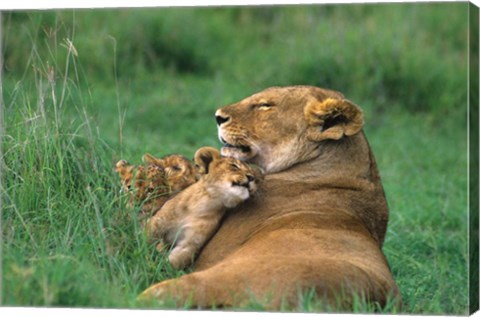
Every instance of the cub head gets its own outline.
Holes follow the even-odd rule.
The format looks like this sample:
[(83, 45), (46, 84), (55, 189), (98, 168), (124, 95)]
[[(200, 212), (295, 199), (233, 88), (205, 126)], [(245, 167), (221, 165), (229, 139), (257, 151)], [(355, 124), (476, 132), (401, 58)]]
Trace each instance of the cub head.
[(204, 180), (207, 184), (207, 189), (211, 194), (222, 197), (222, 201), (226, 207), (231, 208), (237, 205), (248, 198), (257, 190), (258, 182), (262, 179), (262, 175), (260, 171), (237, 159), (232, 157), (222, 157), (220, 153), (217, 149), (210, 147), (202, 147), (195, 154), (194, 160)]
[(142, 202), (149, 199), (168, 194), (168, 187), (165, 181), (165, 175), (162, 169), (156, 166), (151, 164), (145, 167), (140, 165), (136, 166), (130, 164), (124, 160), (120, 160), (116, 165), (116, 170), (121, 178), (122, 190), (129, 193), (134, 201), (138, 202)]
[(322, 150), (321, 144), (329, 140), (339, 140), (343, 138), (352, 136), (360, 132), (363, 126), (363, 114), (360, 108), (344, 98), (340, 93), (311, 86), (294, 86), (290, 87), (276, 87), (270, 88), (246, 98), (237, 103), (218, 109), (215, 114), (218, 128), (218, 135), (220, 140), (224, 145), (221, 150), (222, 155), (232, 157), (258, 165), (267, 173), (272, 173), (286, 169), (294, 164), (306, 161), (318, 156)]
[(182, 155), (174, 154), (168, 155), (161, 158), (157, 158), (148, 153), (143, 156), (144, 162), (158, 167), (164, 171), (166, 184), (169, 186), (172, 193), (179, 192), (197, 181), (199, 177), (199, 175), (193, 163)]

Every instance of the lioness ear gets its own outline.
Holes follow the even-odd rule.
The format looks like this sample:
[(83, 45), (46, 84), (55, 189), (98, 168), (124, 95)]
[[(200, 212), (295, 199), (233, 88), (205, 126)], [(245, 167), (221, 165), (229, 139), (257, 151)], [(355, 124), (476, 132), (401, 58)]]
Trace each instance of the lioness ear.
[(152, 155), (148, 153), (147, 153), (142, 156), (142, 161), (147, 164), (152, 164), (162, 168), (166, 167), (163, 165), (165, 165), (163, 160), (155, 157)]
[(357, 106), (348, 100), (344, 99), (338, 99), (328, 98), (323, 101), (313, 100), (308, 102), (304, 109), (304, 116), (309, 126), (307, 130), (307, 138), (313, 141), (321, 141), (327, 139), (332, 139), (337, 140), (344, 136), (350, 136), (355, 134), (360, 131), (364, 123), (362, 110)]
[(194, 161), (199, 174), (203, 175), (204, 174), (208, 174), (209, 166), (213, 161), (221, 158), (221, 154), (220, 154), (219, 150), (216, 149), (212, 147), (203, 147), (199, 149), (195, 153), (194, 157)]

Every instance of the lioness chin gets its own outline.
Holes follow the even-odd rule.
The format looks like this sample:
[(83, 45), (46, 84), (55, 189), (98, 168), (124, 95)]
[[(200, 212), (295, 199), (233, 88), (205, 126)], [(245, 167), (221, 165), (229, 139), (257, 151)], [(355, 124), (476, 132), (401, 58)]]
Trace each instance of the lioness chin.
[(381, 249), (387, 228), (388, 208), (374, 157), (362, 129), (364, 123), (362, 110), (338, 92), (309, 86), (269, 88), (231, 105), (220, 108), (215, 113), (219, 139), (223, 143), (222, 154), (255, 164), (262, 168), (266, 174), (256, 196), (228, 212), (217, 232), (204, 247), (196, 260), (194, 272), (153, 285), (142, 293), (141, 297), (161, 300), (173, 297), (181, 304), (187, 303), (199, 307), (244, 305), (253, 298), (265, 304), (266, 308), (296, 307), (300, 300), (299, 293), (311, 290), (328, 306), (344, 310), (351, 309), (356, 297), (384, 306), (388, 298), (401, 305), (400, 294)]

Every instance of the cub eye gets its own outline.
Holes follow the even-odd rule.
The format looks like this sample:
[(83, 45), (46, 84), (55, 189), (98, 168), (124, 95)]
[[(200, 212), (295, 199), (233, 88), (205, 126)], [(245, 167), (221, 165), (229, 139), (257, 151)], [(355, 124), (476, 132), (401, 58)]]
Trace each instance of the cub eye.
[(237, 165), (232, 163), (231, 165), (230, 163), (230, 167), (235, 170), (239, 170), (240, 169)]
[(175, 172), (181, 171), (181, 168), (179, 166), (175, 165), (171, 167), (173, 171), (177, 171)]

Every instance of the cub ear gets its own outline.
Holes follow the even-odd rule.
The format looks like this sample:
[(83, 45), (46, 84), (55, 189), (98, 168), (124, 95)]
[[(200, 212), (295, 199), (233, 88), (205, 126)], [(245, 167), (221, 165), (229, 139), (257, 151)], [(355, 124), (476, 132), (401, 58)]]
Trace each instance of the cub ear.
[(165, 165), (163, 160), (155, 157), (152, 155), (148, 153), (145, 153), (142, 157), (142, 161), (147, 164), (152, 164), (159, 167), (164, 168), (165, 166), (163, 165)]
[(119, 172), (124, 170), (122, 169), (125, 169), (128, 165), (129, 167), (129, 165), (128, 161), (121, 159), (123, 160), (118, 161), (115, 166), (116, 166), (116, 171)]
[(259, 180), (263, 180), (264, 178), (264, 170), (259, 166), (254, 164), (250, 164), (248, 165), (252, 168), (255, 179)]
[(147, 173), (145, 167), (141, 165), (137, 166), (137, 167), (135, 176), (136, 180), (142, 181), (147, 179)]
[(304, 115), (308, 125), (307, 134), (307, 138), (313, 141), (321, 141), (327, 139), (337, 140), (344, 136), (350, 136), (355, 134), (360, 131), (364, 123), (362, 110), (347, 99), (340, 99), (328, 98), (322, 101), (312, 100), (308, 102), (304, 109)]
[(194, 157), (194, 161), (197, 169), (200, 175), (207, 174), (208, 174), (210, 164), (215, 160), (220, 159), (221, 157), (220, 151), (212, 147), (203, 147), (199, 149), (195, 153)]
[(119, 175), (121, 178), (125, 178), (128, 173), (133, 169), (133, 166), (129, 164), (126, 160), (121, 160), (116, 163), (116, 170)]

